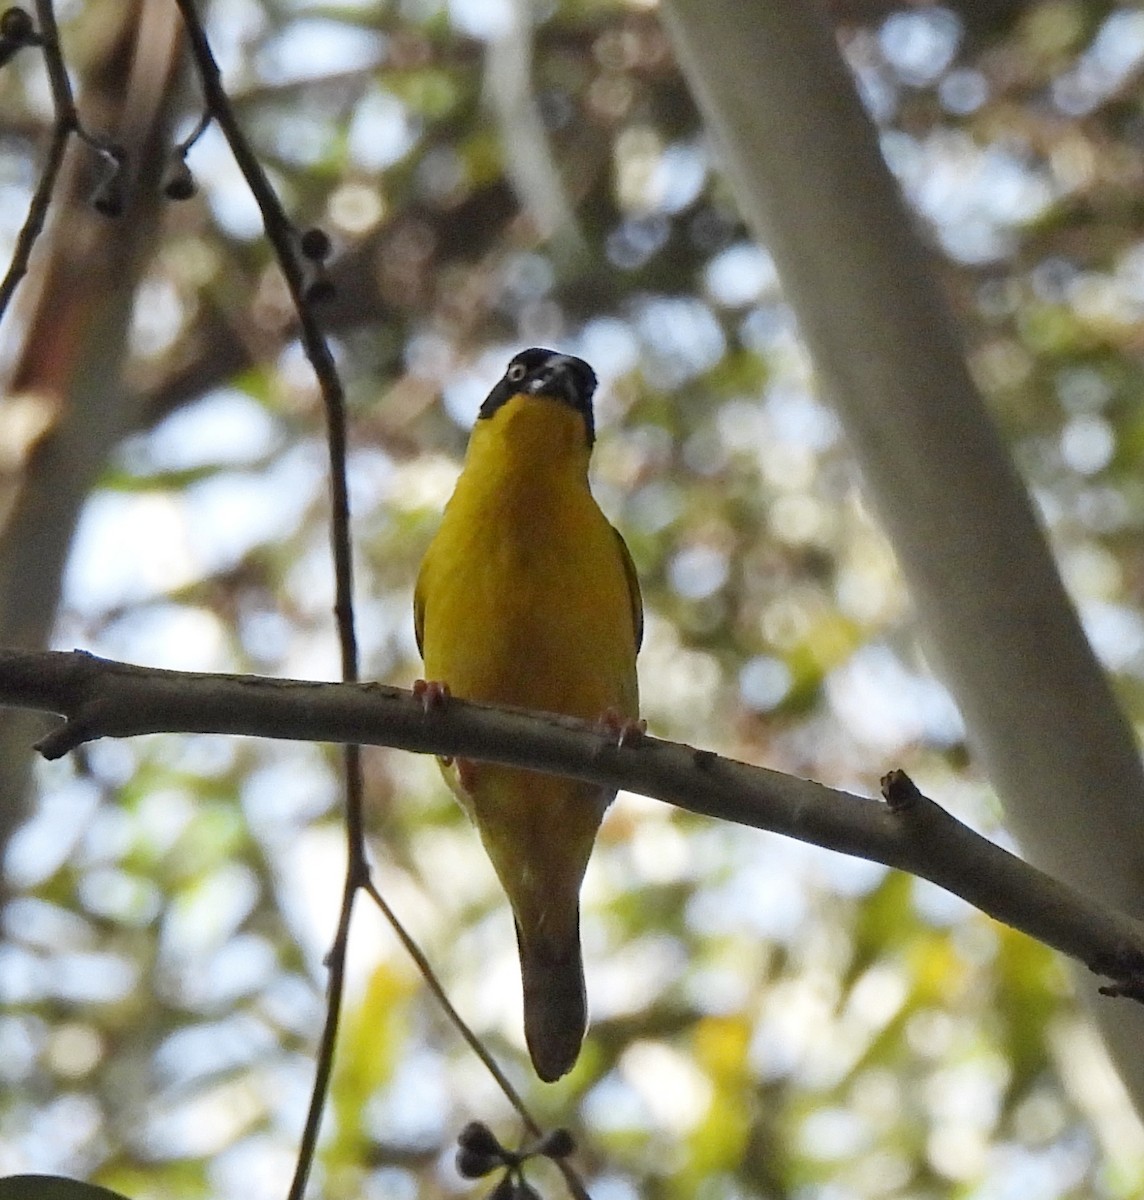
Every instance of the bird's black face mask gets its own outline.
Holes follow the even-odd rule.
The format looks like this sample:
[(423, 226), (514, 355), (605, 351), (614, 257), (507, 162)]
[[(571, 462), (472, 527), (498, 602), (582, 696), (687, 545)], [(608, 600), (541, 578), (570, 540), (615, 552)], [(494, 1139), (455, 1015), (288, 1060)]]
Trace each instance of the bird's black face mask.
[(514, 395), (543, 395), (567, 404), (583, 417), (589, 448), (594, 442), (594, 419), (592, 399), (597, 383), (596, 375), (587, 362), (574, 356), (561, 354), (553, 350), (534, 347), (521, 352), (511, 360), (504, 375), (492, 389), (479, 411), (479, 419), (488, 419)]

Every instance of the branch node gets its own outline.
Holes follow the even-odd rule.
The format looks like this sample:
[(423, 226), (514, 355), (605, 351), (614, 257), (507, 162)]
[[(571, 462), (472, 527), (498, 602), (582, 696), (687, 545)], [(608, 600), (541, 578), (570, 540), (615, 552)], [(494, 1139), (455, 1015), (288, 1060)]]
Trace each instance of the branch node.
[(1088, 966), (1094, 973), (1108, 977), (1112, 982), (1100, 986), (1098, 990), (1101, 995), (1117, 998), (1122, 997), (1144, 1003), (1144, 956), (1125, 945), (1113, 953), (1100, 956), (1089, 961)]
[(356, 890), (368, 890), (372, 882), (372, 873), (369, 863), (364, 854), (363, 848), (359, 845), (355, 847), (356, 853), (352, 854), (348, 865), (349, 879), (349, 886)]
[(122, 147), (102, 142), (79, 129), (80, 137), (101, 159), (101, 175), (91, 195), (91, 204), (100, 214), (110, 218), (117, 218), (122, 214), (125, 201), (125, 190), (124, 167), (126, 160), (126, 152)]
[(61, 758), (81, 745), (103, 735), (96, 729), (98, 712), (92, 710), (92, 705), (85, 712), (68, 718), (35, 743), (33, 748), (49, 761)]
[(698, 770), (705, 771), (709, 771), (716, 765), (718, 758), (717, 754), (709, 749), (699, 748), (692, 749), (692, 760), (693, 764)]
[(194, 127), (189, 135), (175, 146), (174, 153), (178, 158), (184, 158), (213, 122), (214, 117), (209, 108), (204, 110)]
[(1140, 973), (1102, 986), (1097, 989), (1101, 995), (1115, 998), (1124, 997), (1144, 1004), (1144, 973)]
[(891, 811), (895, 813), (903, 813), (915, 807), (925, 798), (910, 777), (902, 769), (894, 769), (882, 777), (880, 781), (881, 792)]
[(525, 1179), (523, 1165), (531, 1158), (543, 1156), (557, 1163), (566, 1173), (569, 1169), (564, 1161), (574, 1152), (575, 1142), (566, 1128), (557, 1128), (542, 1136), (529, 1148), (519, 1151), (507, 1149), (482, 1121), (473, 1121), (466, 1125), (458, 1136), (458, 1148), (455, 1161), (458, 1172), (466, 1179), (482, 1178), (503, 1167), (504, 1173), (490, 1194), (488, 1200), (531, 1200), (539, 1195)]

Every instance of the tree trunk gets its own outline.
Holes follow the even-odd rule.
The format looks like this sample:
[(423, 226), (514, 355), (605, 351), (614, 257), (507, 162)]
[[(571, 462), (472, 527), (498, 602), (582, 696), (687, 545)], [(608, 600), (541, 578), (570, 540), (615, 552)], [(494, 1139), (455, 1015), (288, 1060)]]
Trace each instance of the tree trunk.
[[(1144, 912), (1144, 778), (1134, 737), (1066, 595), (1029, 500), (969, 374), (953, 323), (919, 239), (822, 13), (802, 0), (744, 5), (738, 0), (665, 0), (664, 12), (680, 61), (714, 135), (744, 219), (773, 255), (824, 389), (837, 407), (869, 492), (893, 543), (930, 649), (963, 714), (974, 746), (1003, 800), (1008, 822), (1032, 862), (1073, 885), (1138, 917)], [(1092, 999), (1107, 1041), (1139, 1110), (1144, 1108), (1144, 1008), (1096, 996), (1092, 977), (1082, 977), (1080, 990)]]

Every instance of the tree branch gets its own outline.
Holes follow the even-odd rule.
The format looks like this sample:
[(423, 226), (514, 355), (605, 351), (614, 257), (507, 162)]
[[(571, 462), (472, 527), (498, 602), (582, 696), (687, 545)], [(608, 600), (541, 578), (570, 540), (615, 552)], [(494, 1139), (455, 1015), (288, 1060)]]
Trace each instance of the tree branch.
[(344, 684), (159, 670), (102, 659), (83, 652), (32, 652), (0, 650), (0, 704), (64, 714), (66, 721), (39, 743), (42, 754), (56, 759), (87, 740), (160, 732), (197, 732), (375, 745), (510, 764), (641, 793), (689, 811), (778, 833), (907, 871), (940, 885), (997, 920), (1022, 931), (1110, 978), (1114, 992), (1137, 997), (1144, 977), (1144, 925), (1050, 877), (965, 826), (924, 796), (899, 772), (883, 781), (887, 804), (650, 736), (618, 746), (612, 736), (576, 719), (486, 707), (453, 699), (429, 711), (407, 690), (376, 683)]
[[(335, 609), (343, 680), (354, 681), (359, 677), (359, 659), (354, 614), (350, 510), (346, 468), (347, 434), (343, 385), (314, 307), (328, 288), (322, 265), (328, 251), (328, 239), (317, 229), (300, 233), (288, 217), (255, 152), (243, 132), (226, 91), (195, 0), (175, 0), (182, 15), (205, 102), (205, 112), (183, 153), (212, 120), (217, 123), (262, 215), (265, 232), (283, 273), (298, 319), (299, 339), (319, 385), (325, 411), (331, 508), (330, 528), (335, 586)], [(363, 813), (363, 778), (359, 745), (351, 739), (344, 747), (347, 867), (337, 931), (328, 956), (329, 974), (326, 1011), (311, 1097), (288, 1200), (302, 1200), (317, 1145), (330, 1080), (344, 990), (343, 986), (350, 924), (356, 893), (371, 880), (365, 849)], [(405, 932), (395, 918), (390, 918), (396, 930)]]
[(122, 165), (121, 154), (110, 143), (87, 130), (80, 119), (62, 50), (52, 0), (34, 0), (39, 30), (25, 37), (23, 45), (39, 44), (43, 52), (54, 108), (52, 132), (44, 162), (24, 223), (19, 233), (8, 269), (0, 285), (0, 320), (5, 313), (19, 284), (27, 273), (33, 249), (43, 229), (59, 178), (69, 140), (73, 133), (105, 161), (105, 183), (118, 182)]

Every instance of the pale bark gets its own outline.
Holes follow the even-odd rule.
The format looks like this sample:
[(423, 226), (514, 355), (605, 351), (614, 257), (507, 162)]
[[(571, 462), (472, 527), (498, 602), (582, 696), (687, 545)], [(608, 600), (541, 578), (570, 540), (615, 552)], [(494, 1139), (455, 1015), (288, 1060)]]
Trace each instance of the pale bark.
[[(973, 746), (1003, 800), (1008, 821), (1030, 861), (1087, 893), (1137, 916), (1144, 910), (1144, 776), (1133, 734), (1079, 625), (1025, 491), (968, 372), (959, 340), (914, 224), (880, 155), (877, 138), (821, 13), (806, 0), (665, 0), (664, 13), (681, 65), (701, 106), (743, 217), (773, 255), (825, 392), (836, 406), (867, 487), (900, 561), (929, 647), (964, 716)], [(1106, 1000), (1095, 1003), (1106, 1038), (1139, 1109), (1144, 1106), (1144, 1012)]]

